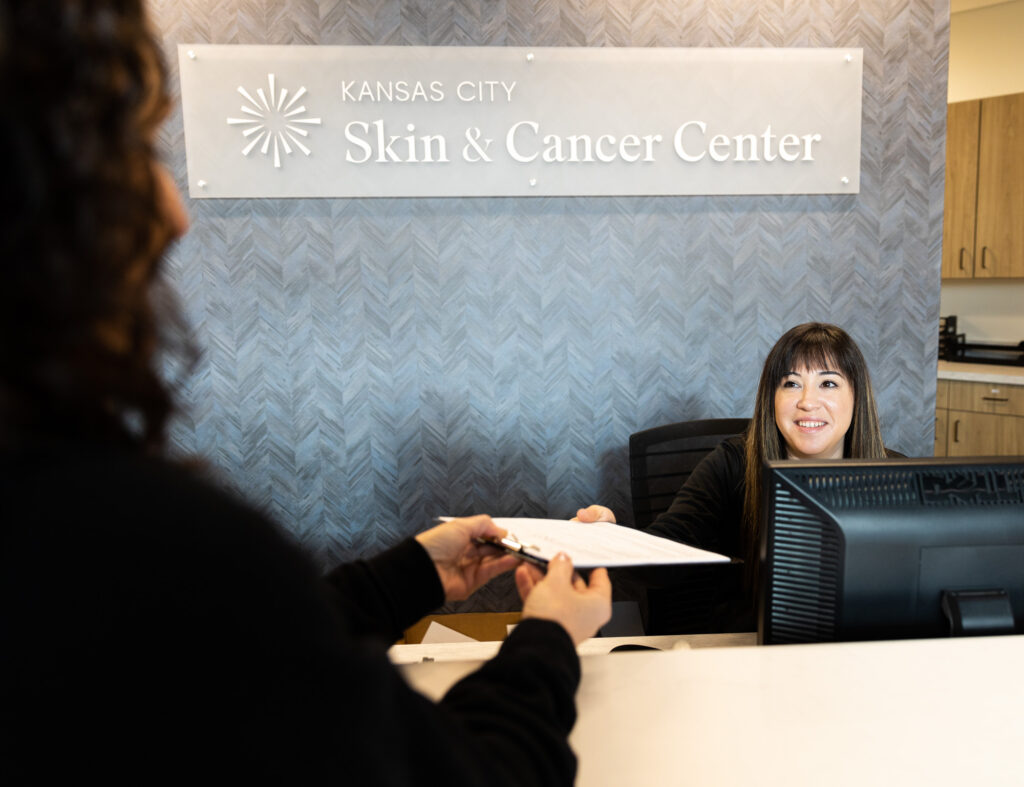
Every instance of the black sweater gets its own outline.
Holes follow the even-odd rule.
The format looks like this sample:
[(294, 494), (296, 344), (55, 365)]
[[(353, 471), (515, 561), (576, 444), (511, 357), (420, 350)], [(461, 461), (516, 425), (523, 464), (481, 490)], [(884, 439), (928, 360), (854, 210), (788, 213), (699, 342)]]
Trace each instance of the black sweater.
[(657, 517), (646, 530), (650, 533), (737, 558), (743, 558), (742, 521), (745, 490), (745, 460), (744, 437), (740, 435), (725, 439), (696, 466), (677, 494), (668, 510)]
[[(743, 542), (743, 510), (746, 491), (745, 470), (745, 436), (737, 435), (724, 440), (697, 465), (677, 494), (668, 510), (661, 514), (646, 528), (647, 532), (735, 558), (745, 559), (745, 546)], [(754, 594), (744, 589), (742, 564), (736, 564), (701, 567), (714, 585), (714, 631), (747, 631), (755, 629)], [(900, 453), (886, 449), (888, 457), (901, 457)]]
[(305, 784), (322, 781), (343, 784), (571, 784), (576, 761), (566, 739), (575, 719), (574, 696), (580, 665), (568, 633), (551, 621), (523, 620), (490, 663), (460, 682), (437, 704), (412, 691), (386, 657), (386, 649), (407, 626), (443, 602), (443, 591), (430, 558), (412, 538), (371, 560), (340, 566), (324, 578), (281, 531), (252, 509), (179, 467), (117, 451), (70, 444), (4, 460), (0, 561), (0, 782), (11, 785), (97, 779), (102, 783), (247, 783)]

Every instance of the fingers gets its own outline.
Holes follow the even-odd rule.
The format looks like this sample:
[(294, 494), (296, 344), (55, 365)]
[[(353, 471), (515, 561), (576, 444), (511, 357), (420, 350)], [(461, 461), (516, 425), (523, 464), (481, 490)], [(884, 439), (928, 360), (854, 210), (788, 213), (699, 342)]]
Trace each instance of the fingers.
[(549, 561), (547, 569), (547, 577), (558, 584), (570, 584), (574, 573), (571, 559), (563, 552), (559, 552)]
[(601, 521), (615, 523), (616, 519), (614, 513), (608, 508), (604, 506), (594, 504), (578, 510), (575, 519), (581, 522), (591, 523)]
[(515, 571), (515, 579), (517, 591), (522, 601), (525, 601), (537, 583), (543, 579), (543, 575), (536, 567), (529, 564), (521, 563)]
[(590, 592), (603, 597), (611, 598), (612, 585), (606, 568), (598, 568), (591, 571), (588, 590)]
[(490, 516), (485, 514), (451, 520), (452, 523), (457, 523), (467, 531), (467, 535), (471, 538), (478, 537), (502, 537), (506, 535), (506, 531), (496, 525)]
[(480, 586), (485, 584), (495, 577), (501, 574), (516, 568), (521, 562), (515, 555), (502, 555), (495, 557), (485, 557), (480, 562), (478, 576)]
[[(574, 571), (571, 560), (562, 552), (549, 562), (546, 576), (529, 574), (526, 564), (516, 571), (517, 587), (524, 596), (523, 617), (547, 619), (561, 624), (576, 644), (592, 636), (611, 618), (611, 584), (606, 569), (593, 569), (589, 583)], [(529, 571), (537, 571), (530, 566)]]

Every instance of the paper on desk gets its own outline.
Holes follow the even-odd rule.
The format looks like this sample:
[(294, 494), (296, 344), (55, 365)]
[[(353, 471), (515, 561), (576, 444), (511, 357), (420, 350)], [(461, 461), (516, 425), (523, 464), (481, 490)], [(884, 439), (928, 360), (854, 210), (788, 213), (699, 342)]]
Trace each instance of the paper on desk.
[(450, 643), (455, 642), (474, 642), (478, 641), (473, 638), (435, 621), (431, 621), (421, 641), (422, 644)]
[(625, 526), (606, 522), (586, 523), (575, 521), (528, 518), (497, 518), (493, 519), (498, 526), (507, 530), (519, 543), (527, 545), (526, 552), (549, 560), (561, 550), (569, 555), (575, 567), (583, 568), (730, 562), (728, 557), (659, 537)]

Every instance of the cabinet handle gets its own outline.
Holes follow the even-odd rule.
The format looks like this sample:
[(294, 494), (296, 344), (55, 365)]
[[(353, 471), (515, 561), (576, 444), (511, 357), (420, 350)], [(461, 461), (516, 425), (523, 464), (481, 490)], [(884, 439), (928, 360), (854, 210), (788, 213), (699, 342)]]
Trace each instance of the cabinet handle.
[(996, 402), (1008, 402), (1009, 398), (1005, 397), (1001, 397), (983, 396), (982, 399), (983, 401)]
[(953, 441), (958, 444), (959, 441), (959, 435), (958, 437), (960, 420), (958, 419), (954, 421), (954, 430)]
[(981, 256), (981, 265), (982, 269), (987, 269), (986, 258), (987, 246), (983, 246)]
[(959, 251), (959, 263), (958, 261), (960, 271), (965, 271), (964, 256), (966, 249), (962, 246)]

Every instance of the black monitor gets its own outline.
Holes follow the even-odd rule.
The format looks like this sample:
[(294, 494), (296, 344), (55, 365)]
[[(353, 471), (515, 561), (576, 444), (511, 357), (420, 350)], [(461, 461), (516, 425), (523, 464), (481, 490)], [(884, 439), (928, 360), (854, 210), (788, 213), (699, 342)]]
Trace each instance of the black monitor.
[(1024, 633), (1024, 457), (990, 457), (865, 460), (844, 460), (828, 462), (774, 461), (766, 463), (759, 575), (758, 641), (763, 644), (840, 641), (980, 634)]

